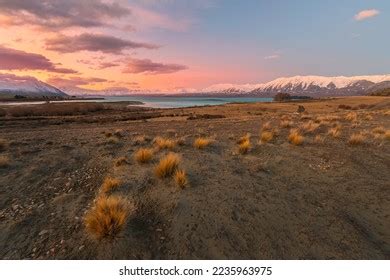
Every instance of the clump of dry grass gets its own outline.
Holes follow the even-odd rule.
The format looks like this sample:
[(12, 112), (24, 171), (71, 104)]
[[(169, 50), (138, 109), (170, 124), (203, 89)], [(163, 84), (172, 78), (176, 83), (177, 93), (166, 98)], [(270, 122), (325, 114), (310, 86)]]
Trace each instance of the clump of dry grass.
[(291, 128), (293, 126), (293, 122), (289, 120), (283, 120), (281, 121), (279, 126), (282, 128)]
[(272, 126), (270, 121), (268, 121), (262, 125), (262, 131), (268, 131), (272, 129)]
[(3, 151), (7, 149), (8, 145), (8, 141), (4, 139), (0, 138), (0, 151)]
[(307, 133), (312, 133), (319, 128), (320, 124), (316, 123), (312, 121), (309, 121), (301, 125), (301, 129)]
[(108, 197), (104, 196), (100, 196), (97, 200), (94, 205), (87, 213), (84, 220), (86, 228), (89, 234), (95, 238), (99, 240), (106, 238), (110, 238), (111, 239), (117, 236), (123, 229), (130, 213), (135, 210), (134, 206), (132, 207), (124, 199), (117, 196), (112, 196)]
[(352, 122), (357, 122), (357, 119), (358, 117), (356, 112), (352, 112), (348, 113), (345, 117), (345, 120)]
[(384, 135), (384, 139), (388, 141), (390, 141), (390, 130), (387, 130)]
[(106, 177), (101, 186), (101, 190), (104, 194), (109, 192), (119, 187), (121, 183), (118, 179), (110, 177)]
[(377, 127), (372, 130), (373, 133), (376, 134), (385, 134), (386, 131), (384, 127), (382, 126), (378, 127)]
[(175, 140), (160, 137), (156, 137), (154, 140), (154, 143), (157, 148), (161, 150), (162, 149), (174, 149), (176, 146), (176, 141), (173, 141)]
[(271, 131), (262, 131), (260, 135), (260, 139), (259, 143), (261, 144), (265, 144), (269, 142), (273, 139), (274, 135), (275, 134)]
[(353, 134), (352, 134), (348, 142), (351, 145), (360, 145), (365, 143), (366, 138), (364, 134), (360, 133), (355, 133)]
[(368, 113), (364, 115), (363, 119), (367, 121), (369, 121), (373, 120), (373, 115), (370, 113)]
[(243, 137), (239, 138), (239, 140), (237, 142), (238, 145), (242, 144), (242, 143), (250, 141), (250, 138), (251, 134), (249, 133), (245, 134)]
[(113, 136), (112, 136), (108, 138), (106, 142), (106, 143), (111, 144), (117, 144), (119, 143), (119, 139), (117, 137)]
[(128, 161), (126, 157), (121, 157), (115, 160), (115, 166), (118, 167), (128, 164)]
[(194, 144), (193, 144), (195, 148), (199, 149), (203, 149), (210, 145), (212, 142), (212, 140), (208, 138), (203, 137), (199, 137), (195, 139)]
[(332, 136), (334, 138), (339, 138), (341, 134), (341, 126), (337, 126), (330, 128), (328, 131), (328, 135)]
[(176, 185), (182, 189), (186, 188), (188, 185), (188, 179), (185, 171), (183, 170), (176, 170), (176, 172), (174, 174), (174, 178)]
[(238, 150), (240, 154), (247, 154), (249, 151), (251, 147), (250, 138), (250, 134), (248, 134), (243, 137), (241, 137), (237, 143), (238, 143)]
[(152, 149), (146, 148), (142, 148), (135, 152), (134, 157), (137, 162), (143, 164), (150, 162), (152, 158), (154, 153)]
[(4, 168), (9, 166), (10, 162), (9, 158), (7, 156), (1, 155), (0, 156), (0, 168)]
[(178, 154), (170, 153), (169, 154), (162, 158), (155, 168), (155, 172), (158, 177), (161, 178), (165, 178), (173, 175), (174, 173), (178, 168), (179, 164), (181, 160)]
[(323, 144), (325, 140), (325, 139), (324, 137), (320, 135), (316, 135), (314, 139), (314, 143), (321, 144)]
[(119, 138), (120, 138), (124, 137), (125, 133), (126, 132), (122, 129), (116, 129), (114, 133), (115, 136)]
[(289, 134), (288, 137), (289, 142), (294, 145), (299, 146), (297, 145), (302, 145), (304, 141), (304, 136), (301, 135), (298, 129), (292, 129)]

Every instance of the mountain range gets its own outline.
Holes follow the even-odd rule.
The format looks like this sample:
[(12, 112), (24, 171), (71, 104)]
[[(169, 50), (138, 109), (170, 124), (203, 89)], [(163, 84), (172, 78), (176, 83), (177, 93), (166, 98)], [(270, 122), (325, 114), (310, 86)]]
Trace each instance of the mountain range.
[[(279, 78), (269, 82), (260, 84), (244, 84), (240, 85), (232, 84), (216, 84), (198, 91), (194, 89), (188, 90), (183, 89), (175, 92), (176, 95), (229, 96), (246, 95), (264, 97), (272, 97), (277, 93), (281, 92), (299, 96), (309, 96), (314, 97), (331, 96), (365, 95), (386, 88), (390, 88), (390, 74), (387, 75), (356, 76), (350, 77), (339, 76), (337, 77), (313, 76), (298, 76), (283, 78)], [(108, 90), (100, 91), (91, 91), (80, 89), (75, 90), (64, 89), (62, 90), (32, 77), (23, 77), (10, 74), (0, 74), (0, 96), (8, 96), (21, 95), (31, 97), (40, 97), (44, 96), (53, 97), (65, 97), (69, 96), (65, 92), (76, 95), (86, 95), (94, 93), (96, 95), (120, 95), (143, 94), (151, 93), (154, 91), (133, 91), (123, 88), (112, 88)], [(169, 94), (165, 92), (158, 92), (160, 93)]]

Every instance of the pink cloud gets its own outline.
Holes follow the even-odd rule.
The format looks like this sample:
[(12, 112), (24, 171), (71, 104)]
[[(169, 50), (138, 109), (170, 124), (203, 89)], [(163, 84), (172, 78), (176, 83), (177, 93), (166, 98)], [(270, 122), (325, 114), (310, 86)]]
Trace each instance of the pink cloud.
[(133, 58), (128, 61), (128, 62), (123, 72), (126, 73), (131, 73), (138, 74), (140, 73), (156, 75), (159, 74), (165, 74), (174, 73), (179, 71), (188, 69), (188, 67), (183, 65), (177, 64), (170, 64), (158, 63), (154, 62), (149, 59), (137, 59)]
[(357, 14), (354, 16), (355, 20), (360, 21), (379, 15), (380, 12), (378, 10), (374, 9), (368, 9), (370, 10), (365, 10), (361, 11)]

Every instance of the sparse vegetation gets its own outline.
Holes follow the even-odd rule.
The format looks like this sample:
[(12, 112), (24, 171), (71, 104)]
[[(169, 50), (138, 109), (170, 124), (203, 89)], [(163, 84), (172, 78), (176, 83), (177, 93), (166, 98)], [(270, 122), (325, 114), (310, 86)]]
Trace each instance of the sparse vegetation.
[(119, 139), (117, 137), (113, 136), (109, 137), (108, 136), (106, 143), (111, 144), (117, 144), (119, 143)]
[(251, 137), (250, 133), (248, 133), (246, 134), (237, 141), (238, 146), (239, 145), (245, 142), (251, 141), (250, 140), (250, 135)]
[(169, 154), (162, 158), (156, 167), (155, 170), (156, 175), (160, 178), (164, 178), (172, 176), (179, 166), (179, 164), (181, 160), (178, 154), (170, 153)]
[(332, 136), (334, 138), (339, 138), (341, 134), (341, 126), (337, 126), (330, 128), (328, 131), (328, 135)]
[(262, 131), (268, 131), (272, 129), (271, 121), (270, 123), (269, 121), (265, 123), (262, 125)]
[(8, 141), (4, 139), (0, 138), (0, 152), (6, 150), (8, 146)]
[(176, 141), (173, 141), (175, 140), (159, 137), (157, 137), (154, 139), (154, 143), (158, 149), (174, 149), (176, 146)]
[(248, 134), (243, 137), (240, 138), (238, 142), (238, 150), (240, 154), (247, 154), (249, 151), (251, 147), (250, 138), (250, 134)]
[(384, 139), (388, 141), (390, 141), (390, 130), (387, 130), (384, 135)]
[(291, 144), (298, 146), (298, 145), (302, 145), (304, 141), (304, 136), (301, 135), (298, 129), (292, 129), (290, 132), (289, 136), (288, 134), (288, 139)]
[(126, 223), (128, 217), (131, 212), (134, 211), (134, 206), (132, 207), (128, 204), (126, 200), (117, 196), (102, 196), (97, 199), (93, 208), (88, 211), (85, 217), (85, 225), (87, 230), (90, 235), (99, 240), (106, 238), (110, 238), (111, 239), (117, 236), (123, 229)]
[(117, 159), (116, 158), (115, 165), (117, 167), (118, 167), (128, 164), (127, 158), (125, 157), (121, 157)]
[(186, 188), (188, 185), (188, 181), (186, 173), (184, 170), (179, 170), (178, 168), (174, 174), (174, 178), (176, 185), (182, 189)]
[(319, 128), (320, 124), (316, 123), (313, 121), (309, 121), (301, 125), (301, 129), (307, 133), (312, 133)]
[(357, 120), (358, 116), (356, 112), (351, 112), (349, 113), (345, 116), (345, 120), (352, 122), (357, 122)]
[(283, 128), (291, 128), (293, 126), (293, 122), (289, 120), (282, 120), (280, 123), (280, 127)]
[(142, 148), (137, 151), (136, 151), (134, 155), (135, 159), (138, 163), (144, 164), (150, 162), (152, 158), (154, 153), (152, 149), (146, 148)]
[(105, 110), (104, 104), (92, 103), (50, 103), (48, 104), (35, 105), (17, 106), (11, 106), (7, 110), (8, 114), (14, 117), (42, 116), (62, 116), (79, 115), (83, 115), (94, 112)]
[(260, 144), (265, 144), (269, 142), (273, 139), (274, 135), (275, 134), (271, 131), (263, 131), (260, 136)]
[(203, 137), (199, 137), (195, 139), (194, 143), (194, 147), (198, 149), (203, 149), (210, 145), (212, 142), (212, 140), (208, 138)]
[(121, 183), (118, 179), (110, 177), (106, 177), (101, 186), (101, 191), (105, 194), (119, 187)]
[(386, 131), (384, 127), (382, 126), (378, 127), (377, 127), (372, 130), (373, 133), (376, 134), (385, 134)]
[(1, 155), (0, 156), (0, 168), (4, 168), (9, 166), (10, 161), (8, 157), (9, 156)]
[(314, 138), (314, 143), (319, 144), (323, 144), (325, 140), (325, 139), (324, 137), (320, 135), (316, 135)]

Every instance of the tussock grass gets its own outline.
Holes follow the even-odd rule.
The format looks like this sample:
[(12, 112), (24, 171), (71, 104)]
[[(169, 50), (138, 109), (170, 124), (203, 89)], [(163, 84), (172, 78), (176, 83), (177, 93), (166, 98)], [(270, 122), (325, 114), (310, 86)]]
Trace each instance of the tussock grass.
[(314, 121), (310, 121), (305, 123), (300, 126), (301, 130), (302, 130), (307, 133), (312, 133), (319, 128), (320, 124), (314, 122)]
[(177, 186), (182, 189), (186, 188), (188, 185), (188, 179), (185, 171), (183, 170), (179, 170), (178, 168), (174, 174), (174, 179)]
[(349, 113), (345, 116), (345, 120), (352, 122), (357, 122), (358, 116), (356, 112), (351, 112)]
[(304, 136), (301, 135), (298, 129), (292, 129), (289, 134), (288, 137), (289, 142), (294, 145), (299, 146), (297, 145), (302, 145), (304, 141)]
[(1, 155), (0, 156), (0, 168), (5, 168), (9, 166), (10, 162), (9, 158), (7, 157), (9, 156)]
[(150, 138), (144, 135), (139, 135), (135, 137), (134, 136), (133, 142), (134, 140), (134, 145), (141, 145), (151, 140)]
[(124, 137), (125, 133), (126, 132), (122, 129), (116, 129), (114, 133), (115, 136), (119, 138), (120, 138)]
[(341, 126), (338, 125), (338, 126), (333, 127), (328, 130), (328, 135), (332, 136), (334, 138), (339, 138), (341, 134)]
[(314, 143), (319, 144), (323, 144), (325, 142), (325, 138), (324, 137), (320, 135), (316, 135), (314, 138)]
[(281, 121), (279, 126), (282, 128), (291, 128), (293, 126), (293, 122), (289, 120), (283, 120)]
[(119, 139), (117, 137), (113, 136), (112, 136), (108, 138), (107, 139), (106, 143), (111, 144), (117, 144), (119, 143)]
[(194, 144), (193, 144), (195, 148), (199, 149), (203, 149), (210, 145), (211, 145), (212, 141), (211, 139), (203, 137), (199, 137), (195, 139)]
[(84, 220), (87, 231), (91, 236), (99, 240), (108, 238), (111, 239), (115, 238), (124, 228), (130, 213), (135, 211), (135, 207), (122, 198), (117, 196), (102, 196), (97, 199), (94, 205), (87, 213)]
[(8, 141), (4, 139), (0, 138), (0, 152), (6, 150), (8, 147)]
[(250, 138), (251, 134), (249, 133), (245, 134), (243, 137), (239, 138), (239, 140), (237, 142), (238, 145), (242, 144), (242, 143), (250, 141)]
[(175, 140), (160, 137), (156, 137), (154, 140), (154, 143), (157, 148), (161, 150), (164, 149), (171, 149), (171, 150), (175, 148), (176, 146), (176, 141), (173, 141)]
[(169, 153), (169, 154), (162, 158), (155, 168), (155, 174), (160, 178), (164, 178), (172, 176), (175, 173), (179, 166), (179, 164), (181, 160), (179, 155), (173, 153)]
[(150, 162), (152, 160), (154, 152), (152, 149), (146, 148), (142, 148), (135, 152), (134, 157), (137, 162), (143, 164)]
[(128, 164), (128, 161), (126, 157), (121, 157), (115, 160), (115, 166), (118, 167)]
[(241, 138), (238, 142), (238, 150), (240, 154), (247, 154), (251, 148), (250, 137), (248, 133), (247, 135)]
[(271, 122), (269, 121), (268, 121), (262, 125), (262, 131), (270, 131), (272, 128)]
[(366, 139), (365, 135), (361, 133), (355, 133), (351, 135), (348, 142), (351, 145), (361, 145), (365, 143)]
[(390, 141), (390, 130), (387, 130), (384, 135), (384, 139), (388, 141)]
[(378, 127), (377, 127), (372, 130), (372, 133), (377, 134), (385, 134), (386, 132), (385, 128), (382, 126)]
[(369, 121), (373, 120), (373, 115), (371, 113), (367, 113), (369, 114), (364, 115), (363, 119), (367, 121)]
[(274, 137), (274, 132), (270, 131), (262, 131), (260, 135), (260, 139), (259, 143), (261, 144), (265, 144), (271, 141)]
[(114, 178), (110, 177), (106, 177), (101, 186), (101, 191), (105, 194), (119, 187), (121, 183), (119, 179)]

